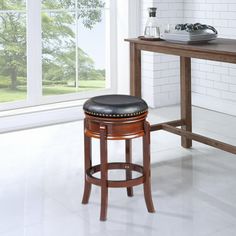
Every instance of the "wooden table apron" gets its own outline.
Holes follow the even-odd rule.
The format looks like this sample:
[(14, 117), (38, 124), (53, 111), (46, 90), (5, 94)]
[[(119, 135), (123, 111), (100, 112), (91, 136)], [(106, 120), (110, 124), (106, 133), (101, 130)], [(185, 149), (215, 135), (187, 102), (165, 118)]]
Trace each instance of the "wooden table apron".
[[(223, 62), (234, 63), (236, 64), (236, 40), (230, 39), (218, 39), (206, 44), (198, 45), (192, 45), (176, 44), (163, 41), (147, 41), (136, 39), (126, 39), (130, 44), (130, 94), (132, 95), (141, 97), (141, 50), (180, 56), (180, 67), (181, 109), (181, 119), (158, 124), (151, 125), (151, 131), (164, 130), (181, 136), (181, 145), (186, 148), (190, 148), (193, 140), (212, 146), (231, 153), (236, 154), (236, 146), (231, 145), (223, 142), (200, 135), (192, 132), (192, 112), (191, 89), (191, 58), (195, 58), (204, 59)], [(181, 129), (176, 127), (181, 126)]]

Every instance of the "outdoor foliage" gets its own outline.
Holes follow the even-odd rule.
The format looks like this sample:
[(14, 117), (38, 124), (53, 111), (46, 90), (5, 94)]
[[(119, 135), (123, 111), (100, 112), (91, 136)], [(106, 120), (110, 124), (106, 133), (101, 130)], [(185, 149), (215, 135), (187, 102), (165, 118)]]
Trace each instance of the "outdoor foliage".
[[(105, 71), (101, 70), (95, 69), (94, 62), (90, 56), (80, 48), (75, 49), (75, 32), (72, 27), (75, 23), (75, 13), (69, 12), (51, 13), (47, 11), (42, 11), (42, 23), (43, 55), (43, 81), (54, 84), (64, 84), (68, 81), (75, 80), (75, 53), (78, 49), (79, 65), (79, 79), (84, 80), (100, 80), (105, 78)], [(16, 90), (18, 85), (22, 84), (22, 78), (26, 78), (26, 17), (25, 13), (19, 12), (5, 12), (0, 14), (0, 80), (9, 76), (11, 80), (10, 89)], [(78, 17), (86, 28), (91, 29), (101, 20), (101, 10), (105, 4), (100, 0), (78, 0)], [(74, 9), (75, 5), (75, 0), (44, 0), (42, 3), (42, 9)], [(0, 0), (0, 10), (21, 10), (25, 8), (25, 1), (21, 0)], [(1, 86), (5, 84), (0, 82)]]

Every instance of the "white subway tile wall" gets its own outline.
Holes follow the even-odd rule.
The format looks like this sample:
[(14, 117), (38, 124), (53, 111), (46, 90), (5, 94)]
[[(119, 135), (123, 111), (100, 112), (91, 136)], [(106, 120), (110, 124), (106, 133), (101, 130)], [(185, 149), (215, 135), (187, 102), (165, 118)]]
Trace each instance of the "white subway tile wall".
[[(142, 0), (142, 31), (147, 18), (147, 8), (153, 6), (158, 7), (158, 18), (161, 26), (168, 24), (173, 24), (187, 22), (191, 23), (198, 22), (212, 25), (219, 31), (219, 37), (231, 38), (236, 39), (236, 0), (152, 0)], [(193, 104), (194, 105), (223, 112), (234, 115), (236, 115), (236, 65), (233, 64), (202, 60), (197, 59), (193, 59), (192, 68), (192, 82)], [(178, 57), (143, 52), (143, 60), (145, 63), (143, 67), (143, 84), (146, 84), (142, 92), (144, 97), (152, 107), (171, 105), (179, 103), (179, 64)], [(154, 72), (151, 71), (153, 68)]]
[[(229, 114), (236, 115), (236, 94), (233, 86), (236, 84), (236, 66), (232, 64), (201, 60), (193, 60), (193, 95), (194, 99), (193, 100), (195, 105), (222, 112), (226, 112)], [(184, 7), (184, 22), (198, 22), (213, 25), (218, 31), (220, 37), (232, 38), (236, 39), (236, 0), (223, 0), (185, 0)], [(214, 100), (219, 101), (222, 105), (216, 107)], [(202, 101), (202, 96), (205, 96), (206, 99), (213, 102), (206, 102)]]
[[(179, 103), (179, 64), (178, 57), (169, 55), (156, 54), (149, 52), (142, 52), (142, 65), (143, 63), (142, 72), (142, 91), (143, 97), (148, 103), (150, 107), (157, 107), (170, 105)], [(161, 27), (161, 32), (168, 24), (172, 25), (183, 22), (184, 7), (183, 4), (184, 0), (142, 0), (142, 24), (141, 34), (143, 33), (146, 21), (148, 17), (147, 7), (157, 7), (158, 12), (157, 14), (159, 22)]]

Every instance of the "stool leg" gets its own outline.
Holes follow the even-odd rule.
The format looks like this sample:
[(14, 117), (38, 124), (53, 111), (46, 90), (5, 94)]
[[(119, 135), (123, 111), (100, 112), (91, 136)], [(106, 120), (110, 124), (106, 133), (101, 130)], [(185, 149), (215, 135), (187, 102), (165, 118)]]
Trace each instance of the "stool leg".
[[(85, 173), (84, 178), (84, 192), (82, 202), (83, 204), (87, 204), (88, 203), (91, 191), (91, 185), (86, 179), (86, 170), (90, 168), (92, 166), (91, 159), (91, 138), (85, 135), (85, 131), (84, 134), (84, 169)], [(86, 120), (84, 120), (84, 130), (86, 127)]]
[[(125, 147), (126, 153), (126, 163), (132, 163), (132, 141), (130, 138), (129, 140), (125, 140), (125, 141), (126, 149)], [(127, 187), (127, 195), (130, 197), (134, 196), (133, 195), (133, 187)], [(126, 170), (126, 180), (128, 180), (132, 179), (132, 171), (128, 170)]]
[(154, 206), (153, 204), (151, 191), (150, 172), (150, 124), (146, 121), (145, 120), (144, 128), (145, 134), (143, 137), (143, 164), (145, 180), (144, 185), (144, 195), (147, 208), (149, 212), (155, 212)]
[(100, 149), (101, 167), (101, 204), (100, 219), (101, 221), (105, 221), (107, 217), (108, 195), (108, 181), (107, 183), (108, 177), (108, 172), (107, 153), (107, 134), (106, 126), (102, 125), (100, 127)]

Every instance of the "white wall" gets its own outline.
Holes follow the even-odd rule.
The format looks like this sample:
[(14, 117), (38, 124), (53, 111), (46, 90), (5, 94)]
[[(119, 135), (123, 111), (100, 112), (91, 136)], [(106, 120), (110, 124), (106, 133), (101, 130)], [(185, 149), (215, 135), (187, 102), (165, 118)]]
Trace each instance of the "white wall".
[[(147, 7), (154, 6), (158, 7), (158, 18), (161, 24), (168, 22), (174, 24), (184, 22), (197, 22), (214, 25), (219, 32), (219, 37), (236, 38), (236, 0), (161, 0), (142, 0), (142, 20), (143, 18), (142, 31), (147, 17), (146, 11)], [(202, 107), (234, 115), (236, 115), (236, 66), (228, 63), (223, 63), (201, 60), (193, 60), (192, 71), (193, 83), (192, 81), (193, 104)], [(173, 57), (150, 53), (144, 53), (142, 73), (143, 73), (143, 91), (144, 97), (152, 107), (156, 107), (175, 104), (179, 102), (179, 66), (178, 57)]]
[(129, 94), (130, 88), (130, 82), (129, 77), (130, 79), (129, 66), (129, 43), (124, 41), (125, 38), (135, 38), (139, 36), (140, 24), (141, 21), (140, 16), (140, 0), (118, 0), (117, 3), (117, 79), (118, 77), (117, 84), (117, 92), (121, 94)]
[[(223, 63), (201, 60), (193, 60), (192, 76), (193, 78), (192, 84), (193, 98), (193, 104), (210, 109), (234, 115), (236, 115), (236, 65), (227, 63)], [(185, 0), (184, 9), (184, 20), (187, 22), (199, 22), (212, 25), (219, 31), (219, 37), (234, 38), (236, 39), (236, 0)]]

